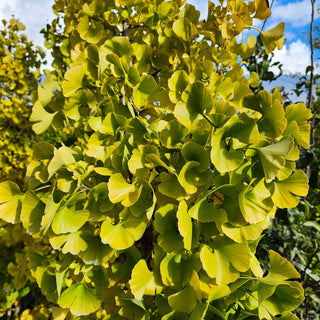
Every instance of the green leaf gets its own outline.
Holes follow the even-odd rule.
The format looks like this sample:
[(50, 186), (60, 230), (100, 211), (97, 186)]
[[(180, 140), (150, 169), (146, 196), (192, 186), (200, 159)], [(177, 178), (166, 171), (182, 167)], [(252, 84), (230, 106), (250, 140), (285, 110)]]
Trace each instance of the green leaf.
[(61, 210), (59, 210), (57, 214), (54, 218), (52, 222), (52, 229), (56, 234), (60, 234), (71, 233), (76, 231), (80, 229), (87, 221), (91, 213), (87, 210), (75, 210), (73, 207), (69, 208), (68, 206), (64, 206)]
[(76, 91), (82, 88), (82, 82), (85, 74), (85, 70), (84, 66), (80, 65), (71, 68), (65, 73), (63, 83), (62, 81), (62, 86), (63, 94), (65, 97), (69, 97), (73, 95)]
[(272, 192), (272, 199), (275, 204), (280, 208), (295, 208), (299, 201), (294, 195), (301, 196), (306, 196), (308, 192), (309, 188), (308, 183), (308, 178), (302, 170), (297, 170), (288, 178), (284, 180), (280, 181), (274, 181), (271, 188)]
[(87, 14), (79, 18), (79, 23), (77, 29), (81, 38), (86, 41), (90, 43), (97, 43), (101, 41), (104, 35), (104, 28), (103, 24), (99, 21), (97, 21), (91, 20), (89, 24), (89, 18)]
[(88, 247), (88, 246), (87, 242), (83, 239), (82, 234), (82, 233), (78, 231), (79, 232), (70, 233), (72, 234), (68, 235), (65, 243), (62, 249), (62, 252), (65, 254), (70, 253), (74, 255), (78, 255), (79, 253), (80, 252), (85, 251)]
[(89, 289), (86, 285), (82, 284), (74, 284), (65, 290), (60, 297), (58, 301), (59, 306), (63, 308), (70, 308), (70, 311), (73, 315), (78, 316), (87, 315), (99, 309), (103, 298), (100, 292), (94, 289)]
[(292, 137), (285, 137), (277, 143), (269, 145), (265, 147), (257, 148), (261, 161), (267, 182), (272, 181), (283, 167), (284, 167), (285, 163), (285, 156), (289, 154), (293, 148), (294, 144), (294, 141)]
[(194, 142), (188, 142), (183, 145), (181, 152), (181, 153), (183, 157), (186, 162), (191, 161), (195, 161), (199, 162), (199, 171), (202, 172), (208, 169), (209, 163), (210, 162), (208, 153), (203, 147), (198, 144)]
[(217, 170), (221, 173), (232, 171), (238, 168), (242, 164), (244, 157), (244, 153), (240, 150), (236, 150), (232, 140), (229, 138), (235, 138), (240, 142), (245, 144), (256, 143), (259, 135), (255, 120), (246, 114), (242, 112), (239, 116), (235, 115), (226, 122), (223, 127), (212, 133), (211, 144), (212, 147), (211, 152), (211, 161), (216, 166)]
[(113, 40), (107, 40), (104, 45), (104, 46), (107, 50), (106, 52), (110, 54), (115, 54), (121, 57), (132, 54), (133, 50), (132, 46), (127, 38), (123, 36), (116, 36), (111, 39)]
[(42, 216), (44, 215), (45, 205), (32, 191), (27, 191), (24, 198), (22, 203), (21, 220), (24, 227), (27, 231), (29, 233), (34, 236), (40, 233), (41, 225)]
[(114, 249), (113, 249), (108, 245), (101, 243), (101, 241), (100, 237), (96, 236), (95, 237), (84, 233), (82, 237), (84, 239), (88, 246), (86, 250), (81, 252), (78, 254), (81, 259), (87, 264), (99, 265), (103, 265), (109, 261), (109, 260), (113, 255), (115, 251)]
[(144, 305), (142, 301), (135, 299), (122, 299), (120, 300), (121, 308), (119, 314), (121, 317), (121, 319), (125, 319), (142, 320), (149, 320), (149, 314)]
[(179, 204), (177, 212), (178, 225), (178, 229), (180, 233), (183, 238), (184, 247), (185, 249), (190, 251), (191, 250), (192, 242), (192, 231), (193, 227), (191, 218), (188, 213), (188, 207), (185, 201), (181, 201)]
[(320, 224), (314, 221), (307, 221), (303, 223), (304, 226), (311, 227), (315, 228), (319, 233), (320, 231)]
[(24, 195), (20, 190), (17, 184), (11, 181), (0, 182), (0, 218), (4, 220), (9, 223), (13, 223), (14, 224), (20, 222), (20, 215), (22, 206), (22, 202)]
[(223, 209), (215, 208), (213, 204), (210, 203), (205, 199), (198, 201), (194, 206), (189, 209), (189, 215), (193, 218), (201, 222), (218, 222), (222, 224), (223, 223), (227, 222), (227, 219), (225, 211)]
[(132, 270), (132, 274), (131, 279), (129, 282), (131, 290), (136, 299), (140, 300), (145, 295), (154, 295), (158, 292), (161, 292), (161, 287), (156, 285), (154, 276), (153, 272), (149, 271), (145, 260), (141, 259), (134, 267)]
[(176, 216), (177, 208), (174, 204), (168, 204), (163, 206), (155, 212), (154, 229), (161, 234), (158, 237), (158, 242), (159, 246), (165, 250), (166, 252), (170, 252), (174, 250), (178, 250), (179, 248), (183, 248), (183, 239), (179, 233), (176, 226), (178, 221)]
[(263, 45), (267, 54), (271, 53), (275, 48), (281, 49), (283, 41), (284, 41), (283, 35), (284, 33), (285, 25), (283, 22), (279, 22), (277, 26), (267, 31), (260, 31), (260, 34)]
[(269, 191), (266, 187), (262, 178), (253, 189), (250, 185), (245, 189), (239, 193), (239, 204), (242, 214), (244, 218), (248, 223), (253, 224), (258, 223), (266, 219), (269, 213), (274, 213), (275, 210), (273, 202), (271, 198), (271, 195)]
[(141, 193), (142, 187), (141, 185), (138, 189), (136, 185), (127, 183), (122, 175), (123, 174), (118, 173), (111, 175), (111, 176), (108, 183), (109, 194), (109, 198), (112, 203), (116, 203), (121, 202), (122, 206), (128, 207), (132, 206), (139, 198)]
[(196, 82), (190, 85), (190, 86), (184, 93), (187, 98), (186, 101), (186, 106), (192, 120), (194, 120), (198, 114), (202, 114), (209, 113), (213, 107), (213, 100), (212, 95), (209, 89), (201, 82)]
[(194, 270), (196, 272), (200, 271), (201, 265), (199, 259), (199, 255), (197, 254), (191, 256), (185, 259), (181, 253), (176, 252), (172, 252), (166, 256), (161, 262), (160, 267), (160, 271), (163, 284), (167, 286), (176, 288), (177, 290), (181, 289), (191, 281)]
[(45, 70), (46, 77), (41, 86), (38, 87), (38, 99), (41, 104), (43, 107), (47, 105), (52, 99), (54, 95), (54, 92), (53, 92), (57, 85), (56, 79), (55, 78), (52, 73), (51, 73), (47, 70)]
[(173, 311), (165, 315), (160, 319), (162, 320), (187, 320), (188, 318), (188, 317), (185, 312)]
[(229, 223), (226, 223), (221, 226), (223, 233), (231, 239), (235, 241), (236, 242), (241, 243), (245, 242), (249, 240), (257, 240), (260, 236), (264, 229), (265, 230), (270, 224), (269, 219), (265, 219), (258, 223), (254, 224), (249, 224), (242, 226), (236, 227)]
[[(260, 91), (257, 96), (259, 101), (260, 105), (259, 111), (262, 113), (263, 117), (259, 120), (258, 124), (260, 132), (265, 134), (268, 137), (273, 139), (279, 137), (283, 133), (285, 129), (287, 124), (287, 120), (285, 116), (284, 109), (282, 103), (279, 99), (275, 98), (275, 96), (271, 97), (270, 93), (266, 91)], [(276, 113), (277, 117), (274, 116)]]
[(159, 91), (158, 85), (157, 84), (153, 77), (149, 75), (143, 75), (138, 85), (134, 88), (133, 95), (134, 103), (137, 107), (141, 107), (145, 105), (146, 104), (148, 100), (152, 100)]
[(219, 250), (215, 250), (212, 252), (208, 246), (204, 245), (200, 252), (200, 258), (204, 269), (210, 277), (215, 279), (218, 285), (222, 285), (227, 284), (233, 282), (239, 278), (239, 272), (228, 262), (224, 256)]
[(310, 133), (311, 127), (308, 121), (312, 116), (311, 110), (307, 108), (304, 104), (300, 103), (296, 104), (292, 104), (286, 107), (286, 112), (285, 116), (286, 116), (288, 123), (287, 127), (283, 135), (289, 135), (293, 136), (296, 140), (298, 144), (307, 149), (309, 145), (310, 137)]
[(130, 216), (122, 220), (116, 224), (112, 224), (109, 220), (105, 220), (101, 226), (100, 236), (103, 243), (108, 244), (113, 248), (119, 250), (125, 249), (131, 247), (135, 241), (139, 240), (142, 236), (146, 228), (147, 223), (146, 219), (137, 218)]
[(187, 285), (184, 289), (174, 294), (169, 296), (168, 299), (169, 304), (173, 309), (177, 311), (190, 313), (195, 307), (197, 302), (196, 295), (195, 291), (193, 287), (189, 285)]
[(180, 18), (176, 20), (175, 20), (173, 24), (172, 28), (176, 35), (177, 35), (183, 39), (184, 41), (188, 41), (191, 38), (196, 35), (197, 31), (196, 27), (191, 23), (189, 21), (187, 18)]
[[(189, 78), (187, 74), (184, 70), (178, 70), (173, 73), (171, 77), (168, 81), (168, 86), (170, 90), (169, 95), (171, 102), (176, 103), (180, 101), (181, 100), (181, 96), (184, 90), (185, 90), (189, 83)], [(164, 4), (169, 4), (167, 3), (161, 3)]]
[(37, 101), (34, 105), (32, 111), (32, 113), (30, 117), (30, 121), (32, 122), (36, 122), (32, 127), (35, 133), (37, 134), (41, 134), (47, 130), (50, 126), (52, 123), (54, 118), (57, 113), (58, 112), (51, 113), (47, 112), (43, 107), (39, 101)]
[(56, 303), (58, 296), (56, 280), (56, 278), (55, 274), (51, 272), (47, 269), (43, 267), (37, 267), (35, 272), (33, 272), (33, 276), (34, 276), (41, 291), (46, 297), (49, 301)]
[(186, 193), (184, 189), (179, 182), (176, 176), (174, 175), (167, 174), (166, 172), (162, 172), (160, 175), (160, 180), (161, 182), (158, 187), (158, 191), (164, 195), (171, 198), (178, 200), (182, 200), (186, 195)]

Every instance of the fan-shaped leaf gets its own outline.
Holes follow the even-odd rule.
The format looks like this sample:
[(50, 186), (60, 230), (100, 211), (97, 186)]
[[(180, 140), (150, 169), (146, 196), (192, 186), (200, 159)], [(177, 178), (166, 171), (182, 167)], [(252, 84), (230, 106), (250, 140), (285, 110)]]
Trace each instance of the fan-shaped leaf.
[(276, 143), (262, 148), (257, 148), (261, 161), (267, 182), (272, 181), (279, 172), (285, 165), (285, 156), (290, 153), (294, 145), (294, 141), (292, 137), (286, 137)]
[(74, 284), (63, 292), (58, 301), (59, 306), (63, 308), (70, 308), (71, 313), (76, 316), (87, 315), (95, 311), (100, 307), (103, 297), (103, 295), (98, 291), (94, 289), (89, 288), (83, 284)]
[(23, 194), (20, 190), (17, 184), (11, 181), (6, 181), (1, 183), (0, 184), (0, 218), (4, 220), (9, 223), (18, 223), (20, 220), (20, 215), (22, 206)]

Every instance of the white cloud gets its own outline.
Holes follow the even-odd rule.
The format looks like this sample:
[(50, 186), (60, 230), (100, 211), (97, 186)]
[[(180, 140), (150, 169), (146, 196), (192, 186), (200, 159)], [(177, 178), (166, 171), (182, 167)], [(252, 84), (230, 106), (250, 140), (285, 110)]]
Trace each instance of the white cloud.
[[(284, 45), (282, 49), (278, 51), (278, 49), (274, 51), (274, 55), (273, 62), (280, 61), (283, 65), (283, 70), (285, 74), (304, 74), (307, 66), (310, 65), (310, 50), (309, 46), (304, 43), (299, 39), (297, 41), (293, 42), (288, 45)], [(279, 70), (275, 68), (271, 71), (276, 72)]]
[[(270, 17), (271, 23), (275, 21), (284, 21), (285, 23), (289, 23), (294, 27), (300, 27), (305, 26), (310, 23), (311, 15), (311, 5), (310, 0), (304, 0), (300, 1), (290, 2), (284, 5), (274, 5), (272, 9), (272, 13)], [(315, 4), (315, 8), (318, 8), (320, 4), (319, 0)], [(317, 14), (315, 14), (315, 18), (318, 18)]]
[(26, 25), (26, 33), (29, 39), (33, 41), (35, 45), (43, 46), (43, 39), (41, 34), (39, 33), (41, 29), (45, 27), (46, 23), (49, 23), (54, 17), (52, 10), (53, 0), (0, 0), (0, 19), (10, 20), (13, 15), (23, 23)]

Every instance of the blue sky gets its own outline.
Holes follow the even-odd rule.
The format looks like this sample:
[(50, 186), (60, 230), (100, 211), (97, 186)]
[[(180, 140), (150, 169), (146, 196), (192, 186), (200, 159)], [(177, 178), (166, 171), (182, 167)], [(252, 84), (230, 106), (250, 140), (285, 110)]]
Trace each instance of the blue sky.
[[(310, 25), (311, 7), (311, 0), (299, 0), (295, 1), (281, 0), (275, 0), (272, 8), (272, 12), (271, 16), (268, 20), (265, 29), (271, 28), (281, 21), (285, 22), (286, 25), (285, 36), (287, 40), (281, 51), (275, 52), (275, 60), (282, 62), (286, 73), (304, 73), (305, 68), (310, 62), (310, 52), (308, 40), (304, 38), (303, 33), (307, 33)], [(27, 33), (29, 37), (37, 45), (43, 45), (43, 41), (39, 32), (44, 25), (51, 21), (54, 16), (51, 9), (54, 0), (0, 0), (0, 20), (5, 19), (10, 19), (11, 15), (13, 14), (27, 25)], [(201, 13), (202, 17), (205, 18), (207, 11), (207, 0), (188, 0), (188, 2), (194, 4)], [(320, 24), (320, 16), (316, 14), (316, 24)], [(320, 7), (320, 0), (316, 0), (316, 8)], [(316, 62), (319, 61), (320, 54), (316, 53)], [(269, 0), (270, 4), (273, 1)]]

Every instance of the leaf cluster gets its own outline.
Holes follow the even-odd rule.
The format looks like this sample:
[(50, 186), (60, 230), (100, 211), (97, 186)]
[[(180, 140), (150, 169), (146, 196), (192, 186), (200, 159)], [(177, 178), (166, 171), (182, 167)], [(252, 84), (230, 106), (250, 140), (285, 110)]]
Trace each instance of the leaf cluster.
[[(263, 91), (254, 94), (251, 88), (259, 84), (259, 76), (252, 71), (249, 78), (244, 76), (240, 61), (251, 55), (255, 47), (251, 38), (247, 43), (237, 43), (237, 37), (245, 28), (252, 28), (253, 18), (266, 19), (271, 13), (264, 1), (209, 3), (208, 18), (202, 22), (195, 7), (180, 0), (173, 1), (123, 0), (105, 1), (57, 0), (54, 8), (64, 16), (68, 70), (46, 71), (46, 78), (38, 90), (38, 99), (34, 104), (30, 120), (37, 135), (69, 128), (76, 138), (72, 140), (62, 140), (59, 146), (43, 141), (34, 145), (32, 162), (28, 166), (28, 189), (23, 193), (15, 182), (7, 181), (0, 184), (0, 218), (11, 223), (21, 223), (32, 237), (48, 239), (52, 249), (50, 256), (33, 249), (29, 256), (32, 273), (46, 298), (59, 306), (54, 311), (61, 319), (86, 316), (96, 312), (96, 317), (107, 319), (297, 319), (291, 312), (303, 301), (303, 288), (296, 280), (300, 275), (291, 264), (274, 251), (270, 251), (270, 268), (266, 276), (255, 254), (262, 231), (267, 228), (277, 208), (294, 208), (308, 191), (308, 178), (295, 164), (299, 157), (299, 146), (306, 147), (309, 142), (311, 112), (302, 104), (293, 104), (284, 109), (280, 93)], [(260, 33), (266, 52), (270, 52), (283, 43), (283, 24)]]

